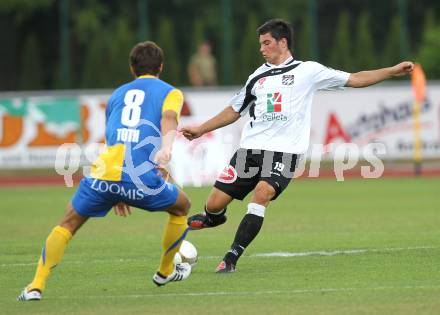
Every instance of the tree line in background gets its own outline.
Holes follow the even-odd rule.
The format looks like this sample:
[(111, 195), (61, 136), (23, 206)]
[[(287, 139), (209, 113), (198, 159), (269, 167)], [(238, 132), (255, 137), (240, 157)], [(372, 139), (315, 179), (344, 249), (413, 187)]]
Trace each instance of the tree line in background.
[[(211, 42), (220, 74), (220, 84), (243, 84), (249, 74), (264, 61), (260, 55), (256, 28), (268, 18), (279, 17), (291, 22), (294, 27), (294, 56), (300, 60), (316, 60), (330, 67), (351, 72), (391, 65), (405, 58), (422, 63), (428, 79), (440, 79), (440, 0), (407, 0), (406, 5), (407, 15), (403, 17), (398, 5), (399, 0), (388, 1), (376, 0), (353, 1), (345, 0), (316, 0), (316, 15), (310, 14), (310, 0), (203, 1), (199, 0), (147, 1), (147, 22), (139, 20), (139, 0), (122, 1), (110, 0), (78, 0), (68, 2), (68, 89), (112, 88), (131, 79), (128, 69), (128, 53), (135, 43), (142, 40), (155, 40), (165, 51), (165, 68), (162, 78), (177, 86), (189, 85), (186, 68), (189, 59), (199, 43), (206, 38)], [(60, 42), (60, 0), (2, 0), (0, 4), (0, 16), (1, 52), (0, 90), (29, 90), (66, 88), (60, 82), (67, 82), (61, 69)], [(231, 16), (229, 22), (222, 15), (225, 4), (229, 6)], [(226, 35), (230, 38), (230, 54), (225, 54)], [(225, 69), (230, 69), (229, 80), (223, 79)], [(148, 30), (139, 30), (142, 21)], [(141, 38), (146, 32), (148, 38)]]

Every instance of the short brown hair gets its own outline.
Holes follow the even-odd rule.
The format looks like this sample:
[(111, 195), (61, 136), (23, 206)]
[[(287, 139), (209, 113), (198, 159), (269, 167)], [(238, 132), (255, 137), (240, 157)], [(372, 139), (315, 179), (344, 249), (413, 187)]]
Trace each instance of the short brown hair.
[(268, 33), (270, 33), (272, 37), (276, 39), (276, 41), (280, 41), (282, 38), (286, 38), (287, 44), (289, 51), (292, 47), (293, 35), (293, 29), (291, 25), (287, 22), (283, 20), (279, 19), (273, 19), (266, 22), (257, 29), (257, 34), (262, 35)]
[(147, 41), (136, 44), (131, 51), (129, 57), (129, 63), (133, 70), (136, 76), (148, 74), (157, 76), (160, 72), (160, 69), (164, 58), (162, 49), (158, 45), (151, 41)]

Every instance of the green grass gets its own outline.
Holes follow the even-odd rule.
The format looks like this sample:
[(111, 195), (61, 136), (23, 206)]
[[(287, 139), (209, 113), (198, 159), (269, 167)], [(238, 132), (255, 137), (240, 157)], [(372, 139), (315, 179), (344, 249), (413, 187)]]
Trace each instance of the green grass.
[[(17, 303), (15, 299), (22, 287), (31, 280), (42, 243), (50, 230), (62, 216), (65, 204), (75, 190), (66, 188), (44, 187), (1, 189), (0, 232), (0, 314), (7, 314), (291, 314), (440, 314), (440, 179), (431, 179), (414, 179), (350, 180), (343, 182), (332, 180), (302, 180), (290, 185), (280, 198), (268, 208), (262, 231), (241, 259), (236, 274), (218, 275), (212, 272), (232, 241), (237, 226), (246, 209), (246, 202), (235, 201), (228, 210), (229, 220), (225, 225), (211, 230), (190, 232), (187, 239), (198, 247), (200, 259), (190, 278), (186, 281), (156, 288), (150, 280), (157, 266), (160, 249), (160, 239), (166, 215), (137, 211), (129, 218), (118, 218), (111, 213), (104, 219), (95, 219), (88, 222), (69, 245), (62, 262), (53, 272), (41, 303)], [(192, 214), (201, 209), (209, 188), (186, 189), (193, 202)], [(258, 257), (257, 254), (273, 252), (307, 253), (304, 257)], [(332, 256), (309, 254), (318, 251), (346, 251)]]

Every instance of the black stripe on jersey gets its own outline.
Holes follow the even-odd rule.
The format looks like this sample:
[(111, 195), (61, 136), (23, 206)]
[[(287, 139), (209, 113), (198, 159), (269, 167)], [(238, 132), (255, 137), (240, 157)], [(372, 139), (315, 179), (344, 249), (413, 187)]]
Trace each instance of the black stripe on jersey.
[(255, 101), (256, 97), (256, 96), (251, 94), (252, 89), (255, 83), (260, 79), (264, 77), (272, 76), (281, 74), (289, 71), (297, 67), (297, 66), (302, 63), (298, 63), (285, 67), (281, 68), (277, 68), (271, 69), (260, 74), (256, 76), (250, 81), (246, 87), (246, 92), (244, 100), (242, 105), (239, 110), (239, 113), (243, 112), (249, 105)]

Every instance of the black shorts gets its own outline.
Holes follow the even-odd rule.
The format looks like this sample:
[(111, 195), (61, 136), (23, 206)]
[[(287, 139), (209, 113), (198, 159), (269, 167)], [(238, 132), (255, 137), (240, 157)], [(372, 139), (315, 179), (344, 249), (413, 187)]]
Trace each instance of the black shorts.
[(293, 177), (298, 158), (298, 155), (294, 154), (261, 150), (254, 150), (241, 148), (236, 151), (229, 164), (222, 172), (213, 186), (217, 188), (235, 199), (243, 200), (247, 195), (250, 192), (255, 188), (259, 181), (265, 181), (271, 185), (275, 190), (275, 194), (272, 200), (275, 200), (288, 185), (290, 181)]

